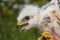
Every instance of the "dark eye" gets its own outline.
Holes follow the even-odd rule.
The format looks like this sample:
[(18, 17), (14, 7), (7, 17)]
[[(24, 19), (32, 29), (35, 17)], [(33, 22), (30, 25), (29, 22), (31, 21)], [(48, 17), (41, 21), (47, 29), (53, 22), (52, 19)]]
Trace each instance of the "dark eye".
[(31, 17), (27, 16), (25, 18), (26, 20), (30, 20), (28, 19)]

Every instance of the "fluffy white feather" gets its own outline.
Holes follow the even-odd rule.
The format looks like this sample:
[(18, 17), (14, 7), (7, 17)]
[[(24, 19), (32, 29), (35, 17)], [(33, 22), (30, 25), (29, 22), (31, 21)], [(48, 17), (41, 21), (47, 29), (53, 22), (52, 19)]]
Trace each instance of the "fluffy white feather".
[[(60, 36), (60, 25), (58, 24), (60, 22), (60, 20), (58, 20), (59, 19), (58, 16), (60, 17), (60, 14), (59, 14), (59, 8), (58, 8), (57, 0), (53, 0), (49, 3), (47, 5), (45, 5), (42, 7), (40, 8), (38, 6), (34, 6), (34, 5), (28, 5), (23, 8), (23, 9), (19, 15), (17, 19), (19, 21), (19, 20), (23, 22), (28, 22), (29, 24), (27, 25), (27, 27), (24, 28), (24, 30), (28, 30), (28, 29), (37, 27), (38, 29), (42, 29), (43, 31), (49, 31), (49, 32), (52, 32), (52, 27), (57, 35), (58, 34)], [(29, 16), (30, 18), (29, 20), (24, 21), (24, 19), (26, 16)], [(55, 16), (55, 15), (57, 15)], [(56, 4), (57, 4), (57, 5)], [(57, 16), (57, 17), (56, 16)], [(58, 18), (58, 19), (57, 19)], [(59, 21), (59, 22), (58, 21)]]

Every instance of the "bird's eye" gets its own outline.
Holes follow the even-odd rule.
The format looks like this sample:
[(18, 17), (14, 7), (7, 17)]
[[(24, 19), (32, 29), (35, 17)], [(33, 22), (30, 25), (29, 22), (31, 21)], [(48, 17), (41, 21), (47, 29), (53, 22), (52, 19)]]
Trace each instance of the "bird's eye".
[(25, 18), (26, 20), (30, 20), (28, 19), (31, 17), (27, 16)]

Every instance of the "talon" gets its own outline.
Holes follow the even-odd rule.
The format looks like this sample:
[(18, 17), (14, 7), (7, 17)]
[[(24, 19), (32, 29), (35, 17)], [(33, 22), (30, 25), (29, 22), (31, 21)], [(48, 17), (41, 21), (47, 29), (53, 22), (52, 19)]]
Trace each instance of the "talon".
[(49, 32), (45, 32), (41, 34), (43, 35), (37, 39), (39, 40), (54, 40), (54, 39), (53, 35)]
[(43, 36), (42, 40), (48, 40)]

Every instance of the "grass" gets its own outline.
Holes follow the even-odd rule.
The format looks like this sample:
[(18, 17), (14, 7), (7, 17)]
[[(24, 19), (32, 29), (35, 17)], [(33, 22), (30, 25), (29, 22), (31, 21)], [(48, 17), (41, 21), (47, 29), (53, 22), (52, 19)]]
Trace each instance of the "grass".
[(16, 17), (11, 18), (7, 17), (3, 17), (5, 18), (0, 18), (0, 40), (37, 40), (37, 39), (39, 35), (38, 31), (35, 27), (33, 30), (33, 28), (29, 30), (22, 32), (20, 32), (20, 31), (16, 29)]
[[(13, 13), (12, 10), (9, 10), (7, 9), (8, 7), (6, 7), (7, 10), (5, 10), (5, 7), (2, 9), (4, 14), (3, 14), (5, 17), (2, 17), (0, 16), (0, 40), (37, 40), (38, 37), (39, 37), (41, 32), (38, 32), (38, 29), (35, 28), (34, 29), (32, 28), (32, 29), (23, 32), (20, 32), (19, 30), (16, 29), (16, 17), (17, 17), (18, 10), (15, 11)], [(35, 1), (33, 0), (33, 1), (31, 1), (32, 3), (36, 3), (37, 5), (41, 6), (47, 2), (46, 0), (38, 0), (38, 1)], [(4, 10), (3, 9), (4, 9)], [(0, 10), (1, 11), (1, 10)], [(6, 12), (6, 13), (5, 13)], [(1, 13), (2, 14), (2, 13)], [(9, 13), (9, 14), (8, 14)], [(10, 16), (10, 17), (9, 17)]]

